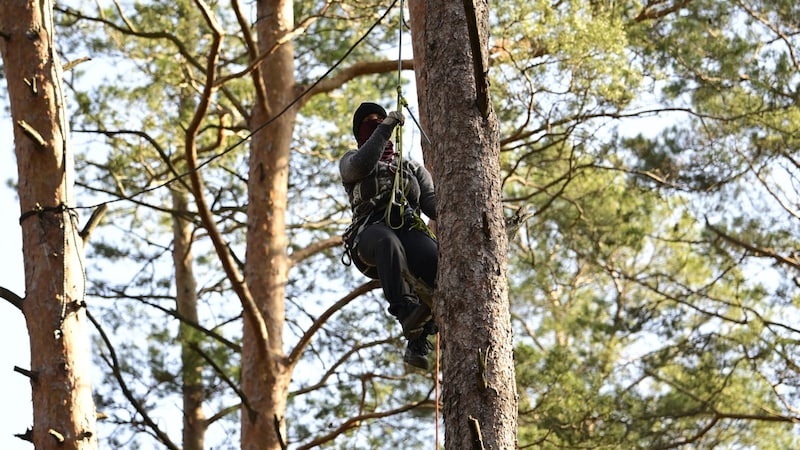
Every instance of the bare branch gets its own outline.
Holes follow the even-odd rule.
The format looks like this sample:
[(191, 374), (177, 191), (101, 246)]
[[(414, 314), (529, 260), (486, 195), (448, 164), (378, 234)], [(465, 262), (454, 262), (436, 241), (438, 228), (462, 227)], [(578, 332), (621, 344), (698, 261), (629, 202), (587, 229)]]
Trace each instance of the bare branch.
[(212, 41), (210, 45), (205, 71), (206, 79), (200, 99), (191, 122), (186, 131), (185, 151), (193, 194), (200, 218), (209, 235), (223, 268), (243, 306), (247, 320), (251, 321), (257, 336), (259, 347), (264, 355), (269, 355), (268, 332), (265, 321), (254, 300), (217, 226), (212, 213), (205, 198), (203, 183), (201, 178), (197, 161), (197, 144), (196, 139), (199, 128), (208, 110), (215, 87), (215, 78), (216, 68), (222, 41), (223, 32), (207, 5), (201, 0), (195, 0), (212, 32)]
[(775, 250), (756, 246), (726, 233), (710, 224), (710, 223), (706, 217), (705, 223), (707, 228), (729, 243), (751, 252), (756, 256), (770, 258), (777, 262), (777, 263), (787, 265), (795, 269), (800, 269), (800, 261), (795, 257), (789, 257), (778, 254)]
[(21, 311), (23, 310), (24, 299), (15, 293), (8, 289), (0, 286), (0, 298), (3, 298), (10, 302), (14, 306)]
[(339, 246), (342, 242), (340, 236), (333, 236), (326, 239), (314, 242), (310, 245), (306, 247), (293, 252), (290, 257), (290, 265), (292, 266), (313, 255), (327, 249)]
[(323, 374), (320, 377), (316, 383), (302, 387), (297, 390), (290, 393), (290, 396), (295, 397), (299, 395), (307, 394), (324, 386), (326, 381), (339, 370), (340, 367), (348, 360), (351, 355), (368, 348), (384, 345), (392, 342), (395, 338), (387, 338), (381, 340), (355, 345), (346, 352), (342, 354), (335, 363), (331, 365), (329, 369)]
[(245, 406), (247, 410), (251, 420), (254, 420), (258, 413), (251, 405), (245, 394), (218, 364), (205, 352), (196, 343), (192, 342), (189, 345), (192, 350), (198, 353), (213, 369), (217, 374), (237, 395)]
[(84, 245), (86, 245), (89, 239), (91, 234), (101, 221), (108, 209), (108, 204), (102, 204), (93, 210), (93, 211), (84, 227), (79, 234), (82, 239)]
[[(375, 279), (361, 285), (348, 294), (326, 310), (308, 329), (300, 339), (297, 344), (290, 353), (288, 359), (291, 366), (295, 365), (303, 351), (309, 344), (313, 336), (332, 315), (354, 299), (370, 291), (379, 287), (380, 283)], [(290, 366), (287, 370), (291, 370)]]
[[(264, 84), (259, 62), (261, 61), (258, 52), (258, 46), (253, 37), (248, 23), (241, 11), (239, 0), (233, 0), (232, 4), (235, 15), (241, 31), (241, 35), (244, 39), (251, 63), (243, 74), (237, 75), (241, 77), (245, 73), (252, 73), (252, 78), (254, 85), (256, 95), (258, 99), (255, 104), (264, 106), (268, 105), (267, 99), (266, 88)], [(221, 80), (217, 82), (223, 82), (226, 80)]]
[(649, 0), (648, 2), (641, 11), (634, 19), (637, 22), (641, 22), (647, 20), (659, 19), (678, 11), (688, 5), (693, 0), (675, 0), (675, 3), (662, 7), (656, 7), (667, 2), (667, 0)]
[(144, 423), (153, 433), (162, 445), (163, 444), (167, 449), (174, 450), (180, 450), (180, 447), (171, 441), (169, 437), (156, 423), (149, 415), (147, 410), (143, 403), (136, 398), (134, 394), (129, 388), (121, 372), (119, 361), (111, 341), (105, 331), (91, 313), (87, 309), (86, 313), (87, 317), (95, 327), (106, 346), (109, 353), (110, 361), (107, 361), (111, 370), (119, 385), (123, 395), (141, 416)]
[[(397, 61), (386, 60), (380, 61), (366, 61), (358, 62), (342, 70), (332, 77), (324, 80), (318, 83), (306, 93), (305, 98), (309, 98), (317, 94), (333, 91), (349, 81), (363, 75), (372, 74), (388, 73), (397, 70)], [(414, 60), (402, 60), (401, 64), (402, 70), (414, 70)]]
[(338, 436), (352, 429), (359, 427), (363, 421), (367, 420), (383, 418), (400, 414), (433, 402), (429, 400), (424, 400), (419, 402), (405, 405), (394, 409), (380, 412), (373, 412), (352, 417), (345, 421), (338, 427), (329, 433), (325, 435), (320, 436), (308, 443), (297, 447), (297, 450), (307, 450), (321, 445), (326, 442), (330, 442)]
[(241, 346), (233, 342), (216, 332), (202, 326), (198, 323), (188, 319), (179, 313), (174, 309), (166, 308), (155, 303), (147, 300), (143, 297), (138, 297), (131, 296), (123, 291), (113, 290), (113, 292), (122, 297), (134, 300), (159, 310), (178, 320), (182, 323), (198, 331), (208, 337), (217, 341), (233, 351), (239, 353), (241, 352)]

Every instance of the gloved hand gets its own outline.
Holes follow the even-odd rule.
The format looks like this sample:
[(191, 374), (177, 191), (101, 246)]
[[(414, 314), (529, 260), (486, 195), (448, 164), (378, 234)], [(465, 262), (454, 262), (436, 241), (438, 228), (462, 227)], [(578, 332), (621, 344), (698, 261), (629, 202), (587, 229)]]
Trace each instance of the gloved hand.
[(387, 124), (393, 126), (398, 125), (396, 124), (404, 125), (405, 119), (401, 111), (390, 111), (382, 123)]

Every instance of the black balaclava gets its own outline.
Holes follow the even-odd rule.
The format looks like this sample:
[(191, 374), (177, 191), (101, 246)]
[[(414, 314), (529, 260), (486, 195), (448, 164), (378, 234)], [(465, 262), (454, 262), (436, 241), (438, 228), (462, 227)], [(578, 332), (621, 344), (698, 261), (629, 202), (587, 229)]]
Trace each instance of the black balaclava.
[[(387, 115), (385, 109), (377, 104), (369, 102), (364, 102), (356, 110), (353, 117), (353, 134), (359, 146), (364, 144)], [(381, 159), (381, 161), (392, 163), (395, 155), (393, 144), (391, 140), (387, 140)], [(378, 114), (382, 118), (368, 121), (362, 123), (363, 119), (371, 114)]]
[[(357, 141), (359, 140), (359, 128), (364, 118), (371, 114), (378, 114), (381, 118), (385, 118), (387, 114), (384, 108), (375, 103), (368, 102), (364, 102), (355, 110), (353, 117), (352, 132)], [(363, 144), (363, 142), (359, 142), (359, 146)]]

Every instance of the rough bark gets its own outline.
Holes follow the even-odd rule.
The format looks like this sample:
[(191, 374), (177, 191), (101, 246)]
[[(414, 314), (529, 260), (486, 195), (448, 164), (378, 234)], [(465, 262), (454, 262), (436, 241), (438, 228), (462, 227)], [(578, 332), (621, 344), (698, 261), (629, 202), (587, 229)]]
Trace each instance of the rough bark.
[(286, 448), (286, 426), (284, 421), (289, 382), (291, 378), (290, 363), (283, 350), (283, 330), (285, 319), (285, 291), (290, 263), (288, 255), (285, 222), (287, 204), (288, 174), (291, 138), (297, 111), (296, 106), (284, 111), (294, 98), (294, 52), (291, 41), (281, 42), (294, 25), (292, 2), (287, 0), (265, 0), (258, 3), (257, 35), (260, 54), (268, 54), (261, 65), (267, 103), (257, 102), (251, 125), (253, 129), (261, 128), (253, 135), (250, 152), (248, 190), (248, 221), (245, 277), (268, 330), (268, 350), (266, 355), (253, 343), (257, 336), (247, 320), (244, 325), (242, 355), (242, 388), (255, 413), (243, 409), (241, 448), (245, 450)]
[[(203, 450), (205, 433), (207, 428), (206, 417), (202, 407), (205, 399), (204, 388), (202, 381), (203, 360), (196, 350), (200, 335), (196, 329), (182, 322), (179, 328), (182, 366), (181, 375), (183, 403), (183, 450)], [(173, 224), (173, 263), (175, 270), (176, 302), (178, 314), (184, 319), (193, 323), (198, 323), (196, 280), (193, 273), (192, 254), (193, 225), (183, 213), (188, 212), (188, 201), (186, 192), (171, 190), (174, 211)]]
[[(488, 5), (482, 1), (410, 1), (412, 32), (417, 72), (419, 103), (432, 144), (425, 152), (437, 186), (437, 233), (440, 238), (440, 258), (435, 310), (443, 340), (443, 399), (447, 449), (516, 449), (517, 411), (507, 279), (507, 246), (501, 200), (499, 141), (497, 119), (484, 94), (488, 92), (486, 84), (476, 90), (476, 79), (482, 84), (487, 66), (483, 51), (488, 39)], [(472, 48), (465, 9), (475, 8), (475, 35)], [(472, 57), (480, 59), (475, 65)]]
[(73, 156), (69, 146), (62, 87), (62, 68), (55, 52), (51, 2), (45, 1), (9, 1), (0, 3), (0, 47), (6, 75), (14, 129), (15, 150), (17, 161), (26, 293), (22, 307), (30, 338), (33, 415), (32, 441), (36, 449), (97, 449), (96, 416), (89, 378), (89, 346), (84, 296), (83, 245), (74, 211), (73, 184), (74, 177)]

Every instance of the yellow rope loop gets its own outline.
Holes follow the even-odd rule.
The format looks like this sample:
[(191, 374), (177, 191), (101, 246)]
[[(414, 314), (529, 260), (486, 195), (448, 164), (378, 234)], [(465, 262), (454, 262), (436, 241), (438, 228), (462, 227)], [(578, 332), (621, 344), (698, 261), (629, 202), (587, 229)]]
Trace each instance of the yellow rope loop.
[[(386, 222), (389, 227), (393, 229), (399, 229), (404, 227), (405, 223), (405, 208), (407, 204), (405, 193), (405, 180), (403, 176), (404, 165), (403, 163), (402, 122), (396, 125), (395, 134), (395, 144), (397, 155), (397, 167), (395, 173), (392, 189), (386, 213)], [(401, 0), (399, 12), (398, 45), (398, 61), (397, 84), (396, 88), (397, 96), (397, 111), (402, 112), (404, 99), (402, 93), (402, 81), (401, 77), (402, 67), (402, 43), (403, 21), (403, 0)], [(397, 226), (393, 225), (391, 219), (393, 206), (400, 206), (400, 220)], [(395, 199), (399, 191), (400, 194), (399, 199)]]
[[(394, 229), (401, 229), (405, 224), (405, 208), (407, 204), (405, 194), (405, 180), (403, 176), (404, 165), (403, 162), (402, 136), (402, 125), (398, 123), (395, 133), (395, 143), (397, 155), (396, 159), (397, 167), (395, 171), (392, 192), (390, 196), (386, 214), (386, 221), (389, 226)], [(400, 208), (400, 220), (398, 225), (392, 224), (392, 210), (395, 206)], [(397, 197), (399, 192), (399, 200)]]

